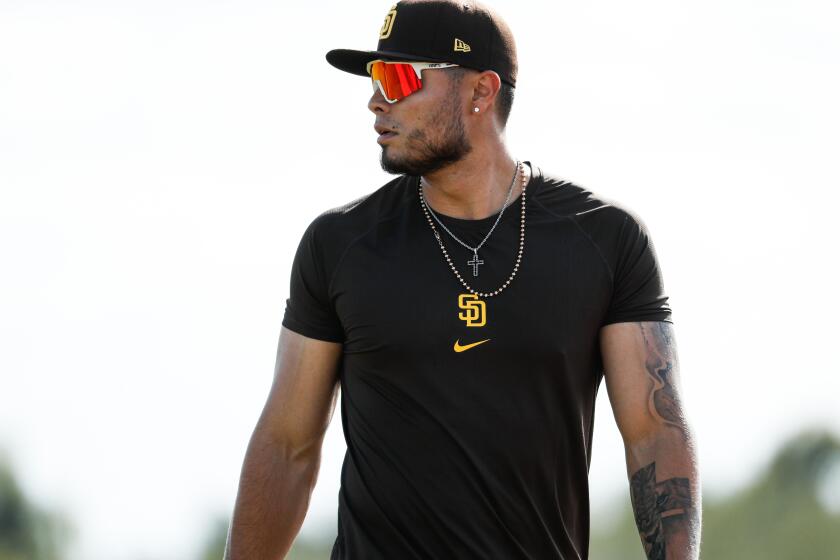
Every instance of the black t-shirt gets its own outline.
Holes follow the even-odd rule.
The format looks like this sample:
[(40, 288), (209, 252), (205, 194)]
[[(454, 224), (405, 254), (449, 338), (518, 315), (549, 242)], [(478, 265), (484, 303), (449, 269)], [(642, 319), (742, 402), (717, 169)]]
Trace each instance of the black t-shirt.
[[(308, 337), (344, 343), (340, 371), (342, 425), (347, 446), (338, 498), (338, 533), (331, 560), (458, 559), (587, 559), (589, 535), (589, 471), (595, 399), (603, 374), (598, 335), (602, 325), (628, 321), (670, 321), (671, 314), (653, 244), (643, 222), (629, 210), (568, 181), (560, 180), (535, 167), (526, 191), (525, 247), (516, 277), (500, 295), (475, 300), (461, 284), (448, 265), (422, 211), (416, 176), (400, 176), (368, 195), (315, 217), (302, 236), (292, 267), (290, 293), (282, 325)], [(478, 292), (494, 291), (510, 276), (519, 247), (521, 195), (507, 207), (497, 228), (479, 251), (479, 276), (467, 263), (473, 253), (456, 242), (435, 222), (450, 255), (464, 279)], [(437, 214), (454, 234), (473, 247), (480, 242), (495, 221), (497, 214), (478, 221)]]

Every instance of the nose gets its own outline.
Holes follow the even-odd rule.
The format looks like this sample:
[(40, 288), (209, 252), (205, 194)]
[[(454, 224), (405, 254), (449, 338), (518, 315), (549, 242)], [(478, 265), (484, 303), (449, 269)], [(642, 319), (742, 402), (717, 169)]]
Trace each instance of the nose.
[(379, 88), (375, 83), (373, 93), (368, 103), (369, 110), (375, 114), (381, 112), (388, 112), (390, 104), (386, 101)]

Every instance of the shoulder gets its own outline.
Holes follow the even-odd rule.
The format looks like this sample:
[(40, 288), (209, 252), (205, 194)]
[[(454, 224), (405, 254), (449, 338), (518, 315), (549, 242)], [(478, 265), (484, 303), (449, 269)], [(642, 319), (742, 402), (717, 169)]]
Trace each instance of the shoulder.
[(632, 264), (644, 260), (652, 266), (656, 266), (657, 257), (651, 235), (645, 222), (638, 212), (627, 204), (603, 195), (584, 186), (562, 179), (551, 173), (541, 173), (541, 182), (535, 196), (536, 202), (549, 213), (569, 219), (588, 240), (592, 247), (599, 253), (611, 276), (626, 272)]
[(326, 210), (313, 219), (312, 223), (317, 227), (328, 229), (334, 227), (363, 227), (376, 222), (399, 209), (407, 198), (410, 187), (411, 177), (400, 175), (381, 186), (375, 190), (362, 196)]
[(606, 196), (582, 184), (561, 178), (555, 173), (537, 168), (536, 177), (540, 184), (535, 196), (537, 203), (547, 211), (557, 216), (569, 217), (580, 223), (593, 224), (610, 224), (614, 226), (621, 226), (625, 221), (629, 220), (641, 222), (639, 215), (627, 205), (615, 199)]
[(323, 211), (310, 221), (302, 237), (308, 240), (317, 248), (327, 263), (336, 261), (349, 245), (380, 222), (398, 213), (410, 199), (413, 194), (411, 176), (400, 175), (371, 192), (342, 204)]
[(581, 184), (564, 179), (550, 171), (545, 171), (538, 168), (537, 177), (539, 181), (539, 187), (535, 195), (536, 202), (546, 211), (556, 216), (569, 218), (590, 237), (603, 241), (617, 237), (631, 229), (640, 234), (648, 235), (647, 226), (638, 212), (625, 203), (606, 196)]

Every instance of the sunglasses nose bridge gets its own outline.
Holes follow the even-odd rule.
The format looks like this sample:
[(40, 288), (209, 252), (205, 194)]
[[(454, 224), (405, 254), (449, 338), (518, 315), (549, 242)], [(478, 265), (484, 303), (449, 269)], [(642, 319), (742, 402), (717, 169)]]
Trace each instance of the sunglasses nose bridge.
[(390, 105), (394, 102), (390, 102), (385, 96), (380, 86), (374, 83), (373, 90), (367, 106), (369, 110), (375, 114), (389, 111)]
[(378, 92), (381, 96), (383, 100), (390, 104), (396, 103), (399, 99), (389, 99), (387, 95), (384, 87), (381, 81), (377, 79), (372, 79), (372, 81), (374, 92), (374, 96)]

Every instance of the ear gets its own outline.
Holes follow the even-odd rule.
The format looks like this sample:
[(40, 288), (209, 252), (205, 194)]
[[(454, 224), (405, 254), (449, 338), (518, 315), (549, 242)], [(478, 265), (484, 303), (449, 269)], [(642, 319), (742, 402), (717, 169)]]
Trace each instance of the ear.
[(491, 70), (487, 70), (476, 75), (473, 80), (473, 92), (472, 101), (473, 107), (479, 107), (479, 115), (487, 112), (494, 105), (496, 96), (501, 88), (501, 81), (499, 75), (495, 72)]

